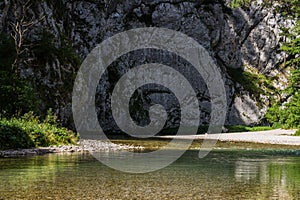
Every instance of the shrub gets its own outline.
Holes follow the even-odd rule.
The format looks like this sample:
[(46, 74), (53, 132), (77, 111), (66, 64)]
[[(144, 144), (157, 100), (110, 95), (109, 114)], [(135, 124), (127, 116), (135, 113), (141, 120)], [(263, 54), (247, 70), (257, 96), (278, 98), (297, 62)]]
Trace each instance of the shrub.
[(33, 142), (26, 132), (19, 127), (20, 126), (16, 124), (12, 121), (5, 120), (1, 120), (0, 123), (0, 149), (9, 149), (24, 148), (28, 148), (33, 147), (35, 146)]
[(284, 128), (300, 128), (300, 93), (296, 93), (291, 99), (290, 101), (282, 106), (280, 106), (277, 104), (269, 108), (265, 116), (268, 120), (273, 126), (281, 126)]
[(42, 123), (31, 111), (20, 118), (2, 119), (0, 121), (0, 149), (6, 149), (25, 148), (47, 146), (59, 145), (70, 144), (75, 144), (78, 139), (78, 135), (75, 133), (65, 128), (58, 127), (56, 122), (52, 120), (57, 118), (50, 113), (49, 113), (46, 119)]
[[(288, 103), (282, 102), (277, 103), (283, 103), (283, 105), (279, 107), (278, 105), (270, 108), (266, 117), (271, 123), (276, 124), (280, 124), (284, 128), (300, 128), (300, 71), (300, 40), (299, 36), (300, 32), (300, 18), (299, 20), (300, 13), (299, 0), (281, 0), (279, 5), (277, 5), (277, 9), (285, 18), (296, 19), (295, 26), (291, 28), (282, 27), (282, 31), (281, 35), (284, 36), (285, 40), (281, 46), (281, 50), (287, 53), (288, 55), (286, 62), (283, 63), (283, 67), (289, 67), (291, 70), (291, 75), (289, 78), (289, 86), (284, 92), (289, 94), (290, 96)], [(272, 117), (272, 115), (276, 115), (276, 117)], [(299, 129), (296, 133), (299, 134)]]

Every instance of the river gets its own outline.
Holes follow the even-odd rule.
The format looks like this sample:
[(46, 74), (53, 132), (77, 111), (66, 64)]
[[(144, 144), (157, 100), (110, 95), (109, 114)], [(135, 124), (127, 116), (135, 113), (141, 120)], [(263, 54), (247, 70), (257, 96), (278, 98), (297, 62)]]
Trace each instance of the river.
[(114, 170), (102, 164), (88, 153), (58, 154), (18, 158), (0, 158), (0, 199), (286, 199), (298, 199), (300, 195), (300, 150), (285, 150), (225, 149), (218, 149), (211, 152), (207, 157), (200, 159), (196, 150), (189, 150), (179, 159), (171, 165), (163, 169), (154, 172), (143, 174), (129, 174)]

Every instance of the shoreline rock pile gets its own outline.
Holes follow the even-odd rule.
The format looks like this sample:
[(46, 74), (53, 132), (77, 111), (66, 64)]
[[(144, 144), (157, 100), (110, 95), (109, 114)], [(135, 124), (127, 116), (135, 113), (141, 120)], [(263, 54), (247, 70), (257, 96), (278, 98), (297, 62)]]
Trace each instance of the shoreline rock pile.
[(110, 142), (97, 140), (80, 140), (77, 145), (52, 146), (50, 147), (42, 147), (26, 149), (18, 149), (0, 150), (0, 157), (14, 157), (27, 156), (42, 155), (50, 153), (77, 153), (75, 152), (82, 153), (87, 152), (108, 151), (133, 150), (140, 150), (144, 149), (144, 147), (136, 146), (115, 144)]

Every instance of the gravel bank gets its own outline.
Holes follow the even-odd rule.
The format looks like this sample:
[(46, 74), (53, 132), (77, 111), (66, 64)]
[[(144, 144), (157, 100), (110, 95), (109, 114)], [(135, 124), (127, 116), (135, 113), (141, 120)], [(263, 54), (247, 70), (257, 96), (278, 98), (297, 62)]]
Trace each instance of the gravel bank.
[[(300, 137), (294, 136), (295, 130), (290, 130), (276, 129), (276, 130), (253, 132), (230, 133), (214, 134), (201, 135), (167, 136), (158, 136), (155, 138), (170, 139), (176, 138), (181, 139), (218, 139), (219, 141), (242, 142), (248, 142), (268, 144), (288, 145), (295, 146), (300, 146)], [(50, 153), (71, 153), (75, 152), (108, 151), (133, 150), (142, 150), (145, 148), (140, 146), (135, 146), (115, 144), (108, 142), (96, 140), (80, 140), (78, 145), (61, 146), (53, 147), (44, 147), (28, 149), (6, 150), (0, 151), (0, 157), (28, 156), (31, 155), (40, 155)]]
[(80, 140), (78, 144), (78, 145), (57, 146), (49, 147), (44, 147), (25, 149), (3, 150), (0, 151), (0, 157), (7, 157), (24, 156), (37, 155), (41, 155), (51, 153), (65, 153), (84, 152), (89, 152), (94, 151), (92, 152), (101, 151), (110, 151), (131, 150), (140, 150), (144, 148), (139, 146), (138, 147), (126, 145), (113, 144), (113, 143), (103, 141), (95, 140)]
[(300, 136), (293, 136), (296, 130), (291, 130), (278, 129), (274, 130), (266, 131), (250, 132), (228, 133), (217, 134), (195, 135), (173, 136), (159, 136), (156, 138), (166, 138), (170, 139), (174, 138), (183, 139), (218, 139), (219, 141), (240, 142), (250, 142), (257, 143), (270, 144), (287, 145), (298, 146), (298, 144), (300, 148)]

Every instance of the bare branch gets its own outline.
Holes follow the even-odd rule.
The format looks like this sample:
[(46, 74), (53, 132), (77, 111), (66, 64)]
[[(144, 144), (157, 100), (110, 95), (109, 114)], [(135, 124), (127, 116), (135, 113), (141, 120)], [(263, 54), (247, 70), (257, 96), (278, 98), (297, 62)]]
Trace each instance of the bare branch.
[(30, 0), (27, 0), (23, 5), (21, 4), (19, 8), (17, 1), (14, 5), (14, 10), (15, 22), (10, 24), (12, 28), (12, 31), (11, 36), (13, 39), (15, 44), (16, 56), (15, 60), (13, 64), (15, 67), (18, 63), (22, 62), (22, 59), (20, 58), (23, 53), (27, 51), (27, 49), (23, 47), (23, 42), (24, 36), (31, 26), (32, 27), (35, 23), (34, 18), (33, 16), (30, 20), (26, 20), (26, 13), (28, 9), (30, 9), (31, 3), (30, 5)]

